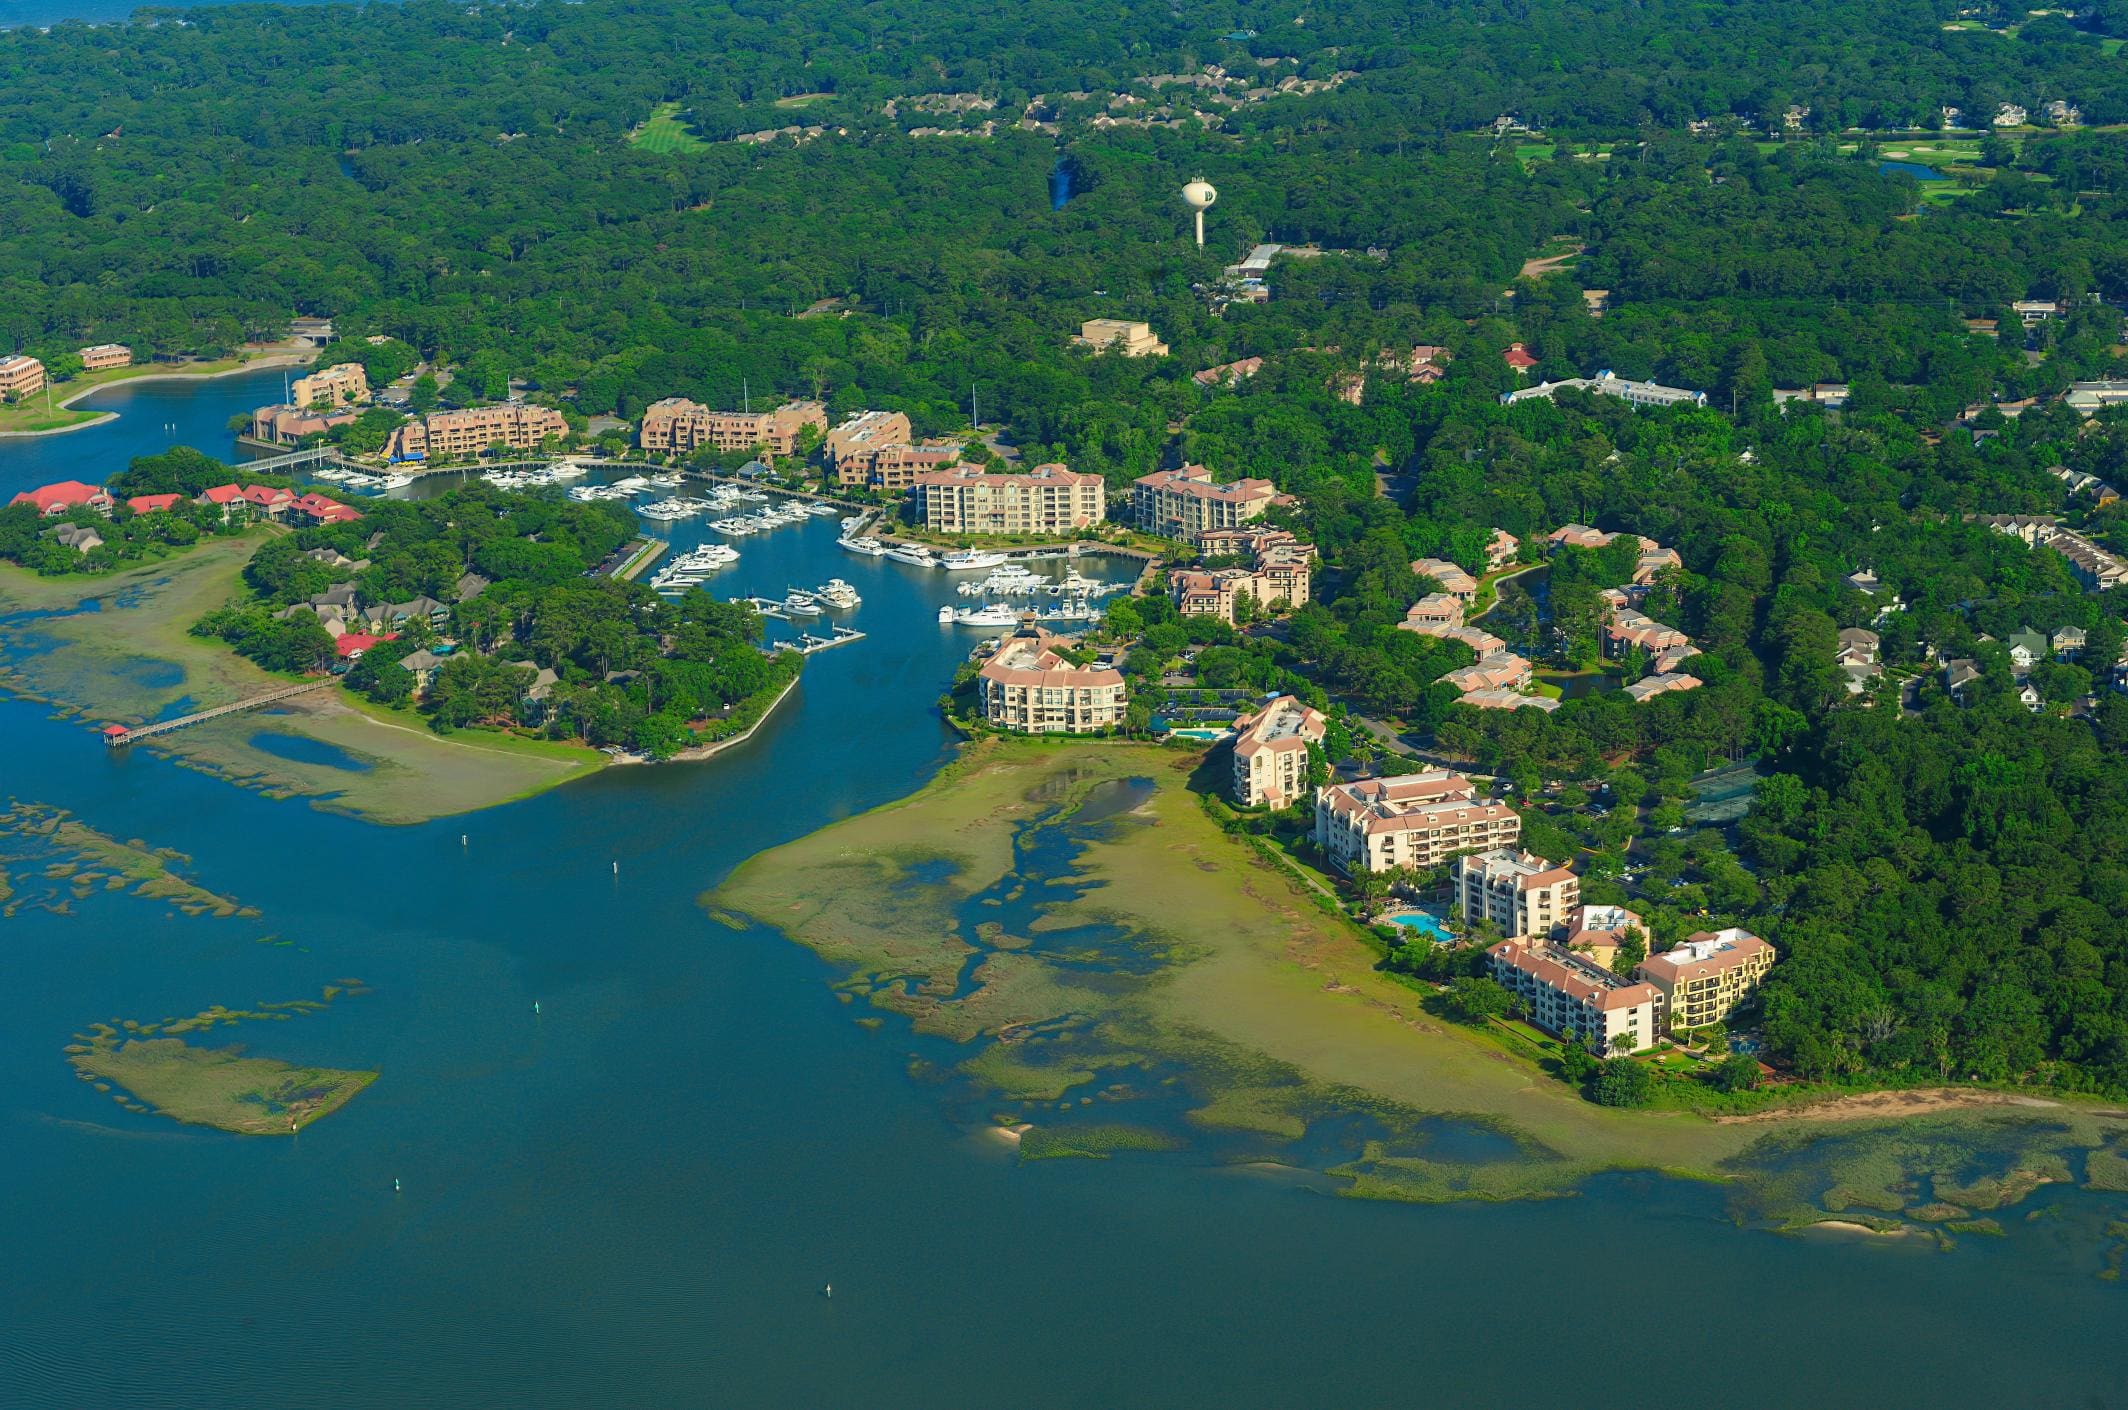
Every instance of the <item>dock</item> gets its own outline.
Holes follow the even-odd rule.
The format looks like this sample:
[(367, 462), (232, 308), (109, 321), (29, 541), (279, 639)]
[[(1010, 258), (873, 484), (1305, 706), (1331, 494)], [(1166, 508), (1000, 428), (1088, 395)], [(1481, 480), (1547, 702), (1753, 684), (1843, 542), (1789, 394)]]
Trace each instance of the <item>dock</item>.
[(104, 727), (103, 736), (107, 745), (114, 748), (126, 746), (138, 740), (171, 732), (225, 716), (255, 709), (333, 685), (334, 681), (329, 678), (288, 686), (237, 702), (167, 720), (131, 727), (115, 724)]
[(636, 539), (619, 551), (628, 556), (610, 571), (610, 576), (619, 581), (634, 581), (670, 548), (668, 540), (651, 537)]
[(792, 645), (795, 649), (807, 655), (864, 639), (865, 633), (846, 626), (835, 626), (828, 637), (821, 637), (809, 632), (801, 634)]

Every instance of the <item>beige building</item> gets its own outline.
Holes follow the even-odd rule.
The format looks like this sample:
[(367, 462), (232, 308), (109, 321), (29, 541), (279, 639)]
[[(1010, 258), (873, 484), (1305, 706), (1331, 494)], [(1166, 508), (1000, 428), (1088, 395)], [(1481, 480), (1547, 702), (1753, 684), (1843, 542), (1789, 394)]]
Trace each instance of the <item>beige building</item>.
[(1487, 920), (1509, 939), (1543, 939), (1567, 920), (1579, 904), (1579, 879), (1571, 870), (1525, 851), (1503, 847), (1458, 858), (1453, 881), (1457, 910), (1469, 924)]
[(1324, 715), (1286, 694), (1268, 702), (1260, 711), (1242, 721), (1232, 748), (1232, 795), (1237, 805), (1281, 808), (1306, 795), (1310, 744), (1320, 744), (1327, 730)]
[(1778, 956), (1774, 948), (1759, 936), (1733, 926), (1719, 931), (1695, 933), (1679, 944), (1642, 962), (1636, 972), (1661, 994), (1666, 1025), (1671, 1029), (1693, 1029), (1719, 1022), (1753, 995)]
[(1297, 605), (1288, 594), (1298, 589), (1301, 603), (1306, 601), (1306, 573), (1283, 570), (1275, 574), (1250, 569), (1232, 568), (1208, 571), (1178, 570), (1169, 575), (1169, 591), (1181, 615), (1214, 616), (1231, 625), (1236, 623), (1239, 600), (1246, 595), (1259, 612), (1283, 612)]
[(290, 385), (290, 404), (295, 407), (309, 409), (322, 405), (328, 409), (370, 401), (371, 393), (365, 370), (359, 362), (346, 362), (332, 365), (294, 379)]
[(1638, 931), (1645, 946), (1649, 931), (1644, 919), (1636, 912), (1615, 904), (1582, 905), (1566, 925), (1565, 948), (1586, 955), (1596, 963), (1608, 967), (1614, 960), (1628, 933)]
[(914, 438), (912, 426), (905, 414), (898, 411), (867, 410), (852, 414), (826, 432), (822, 448), (825, 462), (842, 484), (867, 483), (876, 453), (885, 446), (907, 447)]
[(250, 434), (253, 440), (279, 445), (296, 445), (306, 436), (329, 431), (336, 426), (354, 421), (359, 414), (349, 409), (331, 410), (313, 410), (300, 406), (276, 406), (255, 408)]
[(1510, 847), (1520, 836), (1521, 818), (1506, 804), (1479, 799), (1469, 778), (1445, 769), (1407, 775), (1371, 778), (1323, 787), (1316, 794), (1315, 839), (1330, 863), (1348, 872), (1358, 868), (1373, 872), (1433, 867), (1459, 852)]
[(1186, 465), (1178, 470), (1160, 471), (1134, 481), (1131, 504), (1132, 519), (1144, 532), (1194, 542), (1207, 532), (1236, 528), (1262, 515), (1278, 497), (1275, 487), (1268, 479), (1243, 479), (1223, 484), (1216, 482), (1208, 469), (1201, 465)]
[(825, 405), (817, 401), (795, 400), (763, 413), (715, 411), (685, 398), (671, 397), (655, 402), (645, 410), (639, 428), (639, 444), (647, 450), (684, 453), (705, 449), (723, 453), (756, 452), (772, 457), (794, 455), (799, 435), (806, 426), (828, 429)]
[(1465, 570), (1451, 561), (1429, 557), (1412, 561), (1411, 570), (1415, 575), (1433, 579), (1438, 585), (1440, 591), (1456, 598), (1467, 605), (1477, 592), (1478, 581)]
[(840, 478), (843, 484), (868, 484), (883, 493), (898, 493), (911, 491), (920, 475), (955, 465), (962, 459), (962, 445), (949, 439), (938, 439), (912, 445), (883, 446), (856, 452), (838, 464), (838, 472), (855, 478)]
[(1593, 960), (1542, 941), (1507, 940), (1489, 950), (1493, 978), (1522, 1002), (1535, 1024), (1563, 1038), (1578, 1038), (1590, 1052), (1603, 1056), (1634, 1052), (1651, 1044), (1659, 1031), (1661, 998), (1652, 984), (1621, 978)]
[(1487, 655), (1472, 665), (1446, 674), (1441, 679), (1456, 689), (1460, 694), (1484, 690), (1517, 690), (1529, 683), (1533, 675), (1532, 663), (1525, 657), (1502, 650)]
[(0, 358), (0, 395), (20, 399), (43, 389), (46, 383), (46, 372), (43, 364), (34, 358), (18, 354)]
[(1097, 352), (1114, 351), (1130, 357), (1163, 356), (1169, 352), (1168, 345), (1158, 340), (1145, 322), (1101, 318), (1085, 321), (1074, 343), (1091, 348)]
[(968, 465), (915, 474), (911, 488), (912, 503), (926, 527), (953, 534), (1069, 534), (1101, 521), (1105, 513), (1104, 482), (1099, 475), (1072, 471), (1061, 464), (1044, 464), (1026, 473), (989, 473)]
[(91, 372), (131, 366), (133, 359), (131, 347), (118, 344), (102, 344), (84, 347), (78, 350), (85, 371)]
[(1106, 666), (1077, 666), (1060, 655), (1056, 648), (1069, 642), (1037, 627), (1027, 626), (1007, 637), (978, 671), (977, 688), (986, 722), (996, 728), (1025, 733), (1092, 733), (1122, 725), (1125, 714), (1125, 685), (1121, 672)]
[(566, 436), (569, 428), (561, 412), (550, 408), (520, 403), (507, 404), (436, 412), (420, 420), (410, 420), (394, 430), (386, 451), (395, 460), (478, 455), (497, 445), (514, 450), (535, 449), (544, 438)]

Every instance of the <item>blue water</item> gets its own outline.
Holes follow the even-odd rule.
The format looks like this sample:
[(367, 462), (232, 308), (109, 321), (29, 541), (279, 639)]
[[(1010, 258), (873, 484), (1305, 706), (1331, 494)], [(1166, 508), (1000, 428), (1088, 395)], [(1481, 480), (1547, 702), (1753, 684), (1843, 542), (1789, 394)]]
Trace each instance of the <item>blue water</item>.
[(1424, 910), (1414, 909), (1389, 914), (1381, 918), (1389, 923), (1410, 929), (1437, 942), (1443, 942), (1453, 939), (1452, 934), (1440, 918)]
[[(1502, 1317), (1570, 1268), (1655, 1269), (1696, 1308), (1749, 1308), (1749, 1334), (1695, 1340), (1700, 1398), (1720, 1405), (2111, 1405), (2128, 1378), (2121, 1289), (2098, 1281), (2090, 1232), (2122, 1200), (2064, 1193), (2072, 1217), (1938, 1254), (1918, 1244), (1780, 1239), (1735, 1227), (1723, 1190), (1638, 1175), (1596, 1180), (1575, 1200), (1416, 1208), (1322, 1198), (1322, 1180), (1185, 1157), (1018, 1163), (922, 1075), (963, 1051), (839, 1002), (827, 966), (770, 930), (714, 924), (696, 899), (755, 851), (909, 793), (950, 757), (935, 701), (972, 641), (934, 625), (947, 576), (839, 552), (826, 519), (742, 540), (730, 591), (772, 591), (842, 575), (858, 586), (867, 641), (814, 656), (795, 695), (751, 743), (703, 765), (618, 769), (503, 809), (389, 830), (239, 788), (138, 750), (111, 751), (43, 706), (0, 697), (1, 794), (63, 806), (100, 831), (184, 851), (191, 876), (260, 909), (258, 919), (187, 918), (144, 898), (97, 891), (61, 915), (26, 907), (0, 927), (0, 1407), (199, 1407), (955, 1406), (1110, 1407), (1496, 1404), (1644, 1405), (1668, 1364), (1601, 1315), (1546, 1316), (1542, 1354), (1530, 1354), (1528, 1318)], [(126, 1112), (73, 1077), (60, 1051), (82, 1024), (300, 997), (350, 977), (372, 988), (319, 1014), (215, 1034), (269, 1057), (380, 1070), (375, 1086), (295, 1138), (239, 1138)], [(124, 421), (49, 442), (0, 444), (0, 485), (48, 479), (53, 449), (104, 466), (139, 435)], [(1443, 1128), (1444, 1150), (1496, 1148), (1493, 1136)]]
[(227, 423), (234, 414), (283, 399), (285, 369), (271, 368), (214, 378), (123, 382), (75, 402), (76, 409), (115, 412), (117, 419), (59, 435), (0, 439), (0, 489), (10, 495), (23, 488), (70, 478), (99, 482), (124, 469), (130, 459), (187, 444), (230, 462), (243, 460)]
[(1903, 173), (1923, 182), (1949, 180), (1944, 173), (1923, 164), (1908, 161), (1888, 160), (1880, 162), (1879, 171), (1885, 174)]
[(1170, 737), (1214, 741), (1226, 738), (1233, 732), (1227, 729), (1188, 727), (1170, 729), (1169, 733)]

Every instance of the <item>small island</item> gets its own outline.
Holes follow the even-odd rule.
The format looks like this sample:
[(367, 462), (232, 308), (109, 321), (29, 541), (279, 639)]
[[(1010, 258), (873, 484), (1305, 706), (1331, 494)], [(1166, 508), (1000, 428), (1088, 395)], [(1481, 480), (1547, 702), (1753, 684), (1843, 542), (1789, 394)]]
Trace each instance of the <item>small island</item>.
[(274, 1059), (245, 1055), (240, 1047), (198, 1048), (172, 1036), (130, 1040), (108, 1025), (100, 1025), (69, 1050), (69, 1060), (83, 1080), (116, 1086), (138, 1100), (132, 1104), (182, 1122), (247, 1135), (289, 1134), (339, 1109), (380, 1075), (375, 1072), (297, 1066)]

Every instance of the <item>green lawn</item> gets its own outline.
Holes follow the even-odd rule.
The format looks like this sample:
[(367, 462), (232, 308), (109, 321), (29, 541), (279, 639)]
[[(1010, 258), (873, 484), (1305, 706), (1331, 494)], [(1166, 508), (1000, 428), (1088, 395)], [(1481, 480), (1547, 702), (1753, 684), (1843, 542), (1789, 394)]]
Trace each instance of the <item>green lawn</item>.
[(681, 104), (671, 102), (658, 105), (644, 122), (630, 133), (628, 139), (631, 144), (651, 153), (664, 154), (705, 148), (708, 144), (696, 134), (683, 116)]

